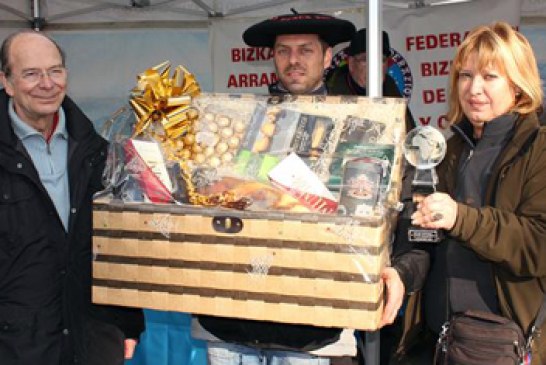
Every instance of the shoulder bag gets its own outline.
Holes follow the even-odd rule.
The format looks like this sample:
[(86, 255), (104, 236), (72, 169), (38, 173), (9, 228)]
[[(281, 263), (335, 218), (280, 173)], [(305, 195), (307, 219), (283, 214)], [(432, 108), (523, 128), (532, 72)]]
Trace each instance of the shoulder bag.
[(478, 311), (468, 311), (454, 315), (452, 319), (444, 324), (436, 348), (434, 360), (434, 365), (476, 365), (480, 364), (497, 365), (519, 365), (531, 363), (531, 343), (540, 335), (540, 328), (546, 317), (546, 293), (541, 307), (529, 334), (525, 336), (520, 326), (510, 319), (490, 313)]

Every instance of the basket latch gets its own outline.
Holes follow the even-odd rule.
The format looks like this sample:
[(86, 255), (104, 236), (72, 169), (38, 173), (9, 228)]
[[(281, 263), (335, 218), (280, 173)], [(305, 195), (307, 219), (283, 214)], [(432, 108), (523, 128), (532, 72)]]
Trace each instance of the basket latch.
[(215, 231), (222, 233), (239, 233), (243, 228), (243, 223), (241, 219), (236, 217), (222, 216), (218, 216), (213, 218), (212, 225)]

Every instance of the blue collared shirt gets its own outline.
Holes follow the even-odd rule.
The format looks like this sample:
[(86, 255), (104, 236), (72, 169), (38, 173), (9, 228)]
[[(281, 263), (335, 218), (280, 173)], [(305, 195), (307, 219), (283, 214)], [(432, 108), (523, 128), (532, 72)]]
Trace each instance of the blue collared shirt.
[(66, 128), (66, 121), (64, 112), (61, 106), (58, 112), (58, 124), (48, 143), (41, 133), (24, 122), (17, 115), (14, 109), (13, 100), (10, 99), (8, 109), (14, 131), (17, 136), (22, 142), (24, 146), (31, 158), (42, 183), (54, 204), (58, 214), (66, 231), (68, 228), (68, 224), (70, 205), (70, 196), (67, 165), (68, 147), (68, 134)]

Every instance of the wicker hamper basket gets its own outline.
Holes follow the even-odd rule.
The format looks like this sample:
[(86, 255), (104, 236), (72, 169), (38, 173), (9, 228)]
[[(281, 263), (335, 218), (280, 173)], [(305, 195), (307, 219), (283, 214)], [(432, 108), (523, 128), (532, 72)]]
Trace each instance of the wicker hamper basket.
[(314, 214), (240, 212), (188, 206), (100, 203), (94, 205), (94, 273), (93, 300), (98, 303), (234, 317), (368, 330), (377, 328), (382, 310), (383, 298), (379, 275), (388, 260), (388, 244), (390, 232), (390, 219), (383, 217), (371, 220)]

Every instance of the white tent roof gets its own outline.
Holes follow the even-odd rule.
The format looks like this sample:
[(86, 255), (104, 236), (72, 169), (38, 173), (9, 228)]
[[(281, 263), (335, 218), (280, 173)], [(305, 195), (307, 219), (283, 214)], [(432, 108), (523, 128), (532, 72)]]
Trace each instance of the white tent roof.
[[(22, 27), (30, 24), (45, 25), (50, 28), (112, 27), (123, 26), (146, 27), (151, 22), (162, 22), (164, 26), (190, 27), (195, 26), (204, 27), (211, 17), (264, 16), (286, 13), (288, 8), (295, 7), (299, 12), (338, 10), (367, 6), (368, 0), (0, 0), (0, 27)], [(441, 4), (481, 0), (385, 0), (382, 5), (392, 7), (410, 7), (433, 6)], [(523, 0), (522, 16), (546, 16), (546, 0)]]

